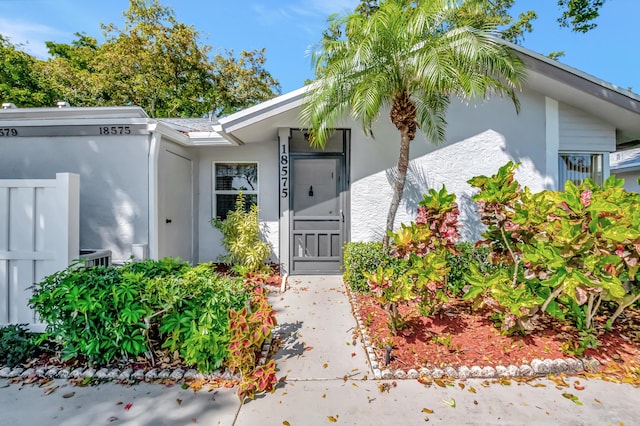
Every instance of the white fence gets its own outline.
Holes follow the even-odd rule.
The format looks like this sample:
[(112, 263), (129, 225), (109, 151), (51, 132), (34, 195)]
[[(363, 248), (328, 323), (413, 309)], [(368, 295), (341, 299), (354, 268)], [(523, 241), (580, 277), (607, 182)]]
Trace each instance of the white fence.
[(27, 323), (32, 331), (44, 331), (44, 324), (40, 323), (34, 312), (27, 306), (32, 293), (28, 288), (44, 277), (67, 267), (79, 254), (79, 175), (59, 172), (54, 180), (0, 180), (0, 325)]

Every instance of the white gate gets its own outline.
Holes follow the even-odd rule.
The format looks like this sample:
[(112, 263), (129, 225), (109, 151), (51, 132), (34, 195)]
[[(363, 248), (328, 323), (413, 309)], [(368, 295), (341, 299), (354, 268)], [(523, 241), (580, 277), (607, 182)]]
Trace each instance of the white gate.
[(26, 323), (32, 331), (43, 331), (46, 325), (40, 323), (34, 312), (27, 306), (32, 293), (28, 288), (46, 276), (65, 268), (75, 259), (79, 258), (79, 178), (78, 174), (58, 173), (55, 180), (0, 180), (0, 325)]

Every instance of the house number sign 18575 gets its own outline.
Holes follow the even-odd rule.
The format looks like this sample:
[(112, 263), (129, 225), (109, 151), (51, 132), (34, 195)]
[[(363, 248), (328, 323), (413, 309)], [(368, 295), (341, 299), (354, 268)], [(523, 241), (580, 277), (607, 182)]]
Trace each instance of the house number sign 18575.
[(280, 156), (279, 162), (280, 166), (280, 194), (281, 198), (287, 198), (289, 194), (289, 157), (288, 148), (286, 144), (282, 144), (280, 150), (279, 156)]

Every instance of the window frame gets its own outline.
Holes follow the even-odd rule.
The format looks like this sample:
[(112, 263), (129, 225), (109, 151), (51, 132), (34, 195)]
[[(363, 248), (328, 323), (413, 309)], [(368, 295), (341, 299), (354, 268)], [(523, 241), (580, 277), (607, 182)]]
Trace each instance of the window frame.
[[(248, 194), (256, 196), (256, 205), (259, 205), (260, 177), (260, 166), (259, 161), (249, 160), (237, 160), (235, 161), (213, 161), (212, 166), (212, 212), (211, 217), (218, 218), (217, 213), (217, 195), (237, 195), (241, 192), (246, 195)], [(256, 169), (256, 190), (216, 190), (216, 179), (217, 175), (216, 172), (217, 165), (229, 165), (232, 164), (238, 164), (255, 165)]]
[[(562, 161), (563, 156), (569, 156), (573, 155), (578, 156), (587, 156), (598, 155), (600, 158), (600, 167), (601, 181), (594, 180), (598, 185), (602, 185), (604, 181), (608, 178), (609, 172), (609, 167), (608, 160), (609, 152), (599, 151), (582, 151), (566, 150), (562, 150), (558, 152), (557, 160), (558, 158), (558, 190), (563, 191), (566, 183), (568, 180), (561, 181), (561, 175), (560, 164)], [(581, 182), (585, 181), (583, 179)]]

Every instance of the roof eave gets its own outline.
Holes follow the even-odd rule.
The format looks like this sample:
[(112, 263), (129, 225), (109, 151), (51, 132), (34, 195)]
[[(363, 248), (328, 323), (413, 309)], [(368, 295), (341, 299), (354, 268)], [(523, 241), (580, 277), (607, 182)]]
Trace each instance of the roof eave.
[(309, 85), (277, 97), (254, 106), (220, 119), (218, 124), (213, 126), (214, 130), (223, 137), (228, 139), (239, 145), (244, 144), (244, 142), (232, 134), (236, 131), (269, 118), (296, 108), (300, 106), (306, 93), (314, 85)]

